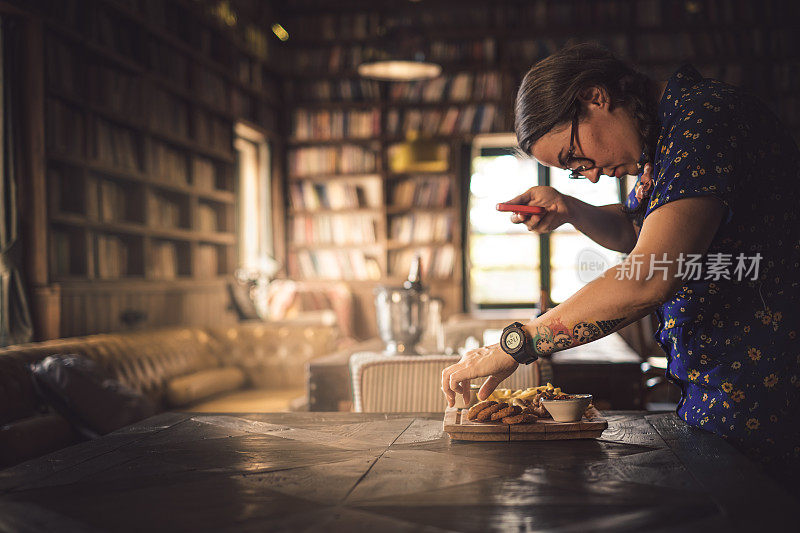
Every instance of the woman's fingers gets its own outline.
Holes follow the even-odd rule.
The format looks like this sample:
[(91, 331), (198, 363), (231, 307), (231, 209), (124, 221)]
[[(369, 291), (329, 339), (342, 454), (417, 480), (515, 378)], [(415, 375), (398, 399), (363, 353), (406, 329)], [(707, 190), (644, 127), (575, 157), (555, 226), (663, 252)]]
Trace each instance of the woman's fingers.
[(502, 380), (498, 379), (494, 376), (489, 376), (482, 385), (478, 393), (478, 400), (482, 401), (489, 397), (499, 384)]
[(456, 394), (468, 395), (470, 387), (469, 379), (464, 380), (463, 376), (466, 372), (461, 366), (460, 362), (445, 368), (442, 372), (442, 389), (450, 407), (454, 407)]
[(537, 226), (543, 217), (545, 215), (531, 215), (529, 219), (524, 222), (529, 231), (536, 231)]
[[(526, 226), (528, 227), (529, 231), (533, 231), (539, 233), (546, 233), (551, 231), (555, 228), (552, 227), (556, 214), (555, 212), (549, 211), (543, 215), (533, 215), (530, 220), (526, 222)], [(534, 216), (537, 219), (534, 221)]]
[(519, 223), (524, 223), (529, 219), (531, 215), (522, 213), (513, 213), (510, 218), (512, 223), (518, 224)]
[(459, 383), (462, 391), (462, 397), (464, 401), (464, 406), (469, 406), (471, 399), (471, 380), (466, 380)]
[(494, 374), (488, 377), (482, 385), (478, 393), (478, 399), (482, 401), (489, 397), (491, 394), (503, 380), (505, 380), (513, 371), (508, 373), (504, 373)]
[(449, 379), (449, 383), (450, 389), (454, 392), (453, 397), (453, 401), (455, 398), (455, 394), (464, 392), (460, 384), (461, 382), (470, 378), (468, 375), (468, 370), (464, 368), (459, 368), (450, 374)]
[(441, 388), (446, 397), (449, 406), (453, 407), (455, 403), (455, 395), (454, 391), (450, 387), (450, 371), (457, 365), (452, 365), (446, 368), (442, 372), (442, 384)]

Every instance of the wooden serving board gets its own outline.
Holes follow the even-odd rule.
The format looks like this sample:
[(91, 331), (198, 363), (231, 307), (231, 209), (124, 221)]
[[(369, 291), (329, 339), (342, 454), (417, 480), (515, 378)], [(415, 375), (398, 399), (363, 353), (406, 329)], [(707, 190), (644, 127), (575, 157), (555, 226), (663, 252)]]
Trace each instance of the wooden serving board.
[(453, 440), (479, 441), (555, 440), (587, 439), (600, 437), (609, 424), (593, 406), (587, 410), (581, 421), (568, 423), (556, 422), (549, 418), (545, 419), (540, 418), (536, 422), (527, 424), (508, 425), (500, 422), (494, 422), (486, 423), (467, 420), (467, 409), (454, 408), (446, 408), (443, 424), (443, 429)]

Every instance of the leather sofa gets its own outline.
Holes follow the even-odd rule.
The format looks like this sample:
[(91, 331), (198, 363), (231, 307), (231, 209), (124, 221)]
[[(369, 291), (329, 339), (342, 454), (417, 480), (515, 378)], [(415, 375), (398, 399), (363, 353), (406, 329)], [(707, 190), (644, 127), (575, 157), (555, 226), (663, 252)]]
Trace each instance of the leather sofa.
[(292, 401), (306, 394), (306, 362), (335, 349), (341, 337), (337, 326), (291, 322), (254, 322), (219, 328), (181, 328), (69, 338), (9, 347), (0, 350), (0, 467), (14, 464), (75, 443), (80, 439), (66, 419), (51, 411), (45, 411), (33, 384), (30, 365), (51, 355), (75, 354), (91, 359), (109, 376), (147, 396), (159, 411), (176, 410), (206, 412), (271, 412), (288, 410)]

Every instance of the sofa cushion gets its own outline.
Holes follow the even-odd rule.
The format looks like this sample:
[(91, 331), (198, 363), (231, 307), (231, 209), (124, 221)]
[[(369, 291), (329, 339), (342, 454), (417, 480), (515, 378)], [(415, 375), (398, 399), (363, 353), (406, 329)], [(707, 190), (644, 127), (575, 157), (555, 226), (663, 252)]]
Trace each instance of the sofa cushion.
[(65, 418), (58, 414), (50, 413), (41, 415), (36, 415), (18, 420), (0, 427), (0, 466), (9, 466), (59, 449), (78, 441), (79, 437)]
[(155, 414), (155, 407), (144, 395), (105, 375), (94, 361), (77, 355), (50, 356), (39, 362), (31, 365), (34, 381), (42, 398), (74, 425), (81, 434), (90, 438), (105, 434)]
[(246, 380), (244, 373), (239, 367), (224, 367), (200, 371), (171, 379), (167, 384), (166, 397), (168, 405), (172, 407), (182, 407), (217, 394), (241, 388)]

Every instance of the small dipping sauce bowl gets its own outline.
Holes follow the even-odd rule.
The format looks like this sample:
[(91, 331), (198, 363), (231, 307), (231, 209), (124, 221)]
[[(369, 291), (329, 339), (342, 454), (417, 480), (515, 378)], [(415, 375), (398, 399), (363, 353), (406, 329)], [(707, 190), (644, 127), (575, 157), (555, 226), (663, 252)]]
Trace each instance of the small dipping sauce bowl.
[(592, 395), (588, 394), (572, 394), (568, 399), (546, 400), (542, 399), (541, 403), (556, 422), (575, 422), (581, 420), (586, 410), (592, 401)]

